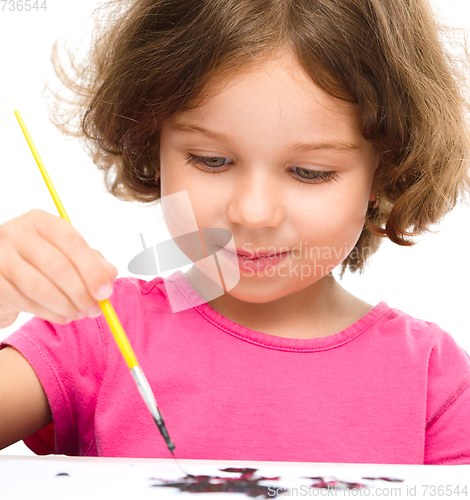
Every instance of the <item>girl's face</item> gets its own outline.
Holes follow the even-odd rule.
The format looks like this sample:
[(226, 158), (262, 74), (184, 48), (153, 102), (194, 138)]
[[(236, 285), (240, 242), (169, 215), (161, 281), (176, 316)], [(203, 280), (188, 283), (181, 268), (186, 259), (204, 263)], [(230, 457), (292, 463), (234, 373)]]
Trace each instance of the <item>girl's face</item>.
[(218, 87), (216, 93), (197, 109), (173, 116), (162, 125), (160, 151), (162, 197), (187, 189), (199, 228), (222, 228), (231, 231), (237, 249), (253, 255), (290, 251), (284, 260), (259, 272), (241, 269), (239, 283), (228, 292), (234, 298), (253, 303), (269, 302), (313, 287), (320, 290), (324, 282), (333, 279), (327, 275), (345, 259), (354, 247), (362, 231), (369, 200), (374, 200), (376, 194), (371, 188), (378, 161), (375, 148), (360, 135), (354, 106), (333, 99), (315, 85), (291, 55), (284, 53), (272, 59), (253, 63), (231, 77)]

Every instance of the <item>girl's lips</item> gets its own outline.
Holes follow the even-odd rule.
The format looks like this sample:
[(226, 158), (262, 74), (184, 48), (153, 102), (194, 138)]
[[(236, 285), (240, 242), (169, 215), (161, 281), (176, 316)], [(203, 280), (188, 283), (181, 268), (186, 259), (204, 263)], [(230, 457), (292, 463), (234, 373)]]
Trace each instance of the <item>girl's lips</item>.
[(253, 273), (260, 273), (264, 270), (269, 267), (274, 267), (277, 265), (289, 255), (289, 251), (288, 251), (275, 255), (271, 257), (256, 257), (252, 258), (237, 254), (239, 269), (242, 271)]
[(244, 255), (249, 252), (244, 252), (244, 254), (235, 253), (227, 248), (223, 247), (221, 248), (228, 251), (237, 256), (238, 264), (241, 271), (249, 272), (252, 276), (255, 273), (261, 273), (265, 269), (269, 267), (274, 267), (278, 264), (283, 260), (287, 258), (290, 253), (290, 250), (270, 256), (264, 256), (256, 257), (256, 252), (251, 252), (247, 255)]
[(275, 254), (269, 253), (264, 255), (262, 254), (258, 254), (255, 252), (253, 252), (248, 255), (241, 253), (237, 252), (238, 257), (243, 257), (244, 259), (253, 260), (260, 260), (266, 258), (270, 259), (271, 258), (275, 258), (289, 252), (284, 252)]
[[(285, 253), (288, 253), (288, 251), (280, 252), (273, 254), (273, 252), (250, 251), (249, 252), (242, 250), (236, 249), (236, 253), (239, 256), (253, 260), (264, 258), (271, 258), (276, 257)], [(235, 254), (233, 251), (226, 248), (226, 250), (228, 250)]]

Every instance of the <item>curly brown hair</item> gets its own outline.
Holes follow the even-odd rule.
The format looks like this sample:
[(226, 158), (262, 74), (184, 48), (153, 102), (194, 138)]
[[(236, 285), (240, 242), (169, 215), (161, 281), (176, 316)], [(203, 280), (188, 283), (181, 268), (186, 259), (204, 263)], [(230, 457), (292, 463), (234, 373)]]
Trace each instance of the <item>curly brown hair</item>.
[(341, 265), (341, 279), (346, 269), (363, 273), (366, 260), (376, 251), (385, 236), (398, 245), (409, 246), (416, 244), (409, 238), (420, 234), (436, 223), (470, 192), (467, 159), (470, 137), (467, 118), (470, 107), (465, 95), (466, 79), (460, 65), (463, 58), (453, 55), (441, 37), (456, 30), (442, 25), (426, 0), (108, 0), (96, 9), (94, 38), (86, 57), (80, 65), (68, 50), (72, 74), (68, 75), (59, 61), (57, 40), (52, 49), (52, 61), (59, 80), (73, 92), (72, 107), (64, 107), (64, 98), (49, 88), (55, 98), (50, 109), (51, 121), (64, 133), (81, 138), (99, 169), (103, 171), (106, 189), (119, 199), (147, 203), (160, 200), (158, 152), (161, 123), (173, 114), (193, 109), (208, 97), (211, 86), (256, 58), (268, 56), (278, 49), (288, 47), (315, 84), (333, 97), (357, 105), (361, 134), (377, 148), (380, 160), (373, 186), (380, 195), (379, 207), (368, 209), (363, 230), (355, 247)]

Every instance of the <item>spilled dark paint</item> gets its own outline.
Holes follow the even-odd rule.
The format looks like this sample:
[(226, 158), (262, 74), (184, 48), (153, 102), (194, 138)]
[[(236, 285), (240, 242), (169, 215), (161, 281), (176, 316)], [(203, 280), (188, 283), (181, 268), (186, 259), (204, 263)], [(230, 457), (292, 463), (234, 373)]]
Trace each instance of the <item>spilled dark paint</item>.
[[(149, 479), (161, 481), (164, 484), (153, 484), (152, 487), (171, 487), (191, 493), (208, 492), (244, 493), (249, 497), (255, 497), (262, 496), (265, 498), (273, 498), (280, 494), (288, 492), (288, 490), (280, 487), (259, 485), (259, 481), (278, 481), (279, 477), (259, 477), (254, 474), (258, 469), (246, 468), (227, 468), (223, 469), (219, 469), (221, 472), (238, 473), (239, 477), (225, 477), (201, 475), (196, 476), (192, 475), (188, 475), (176, 481), (153, 478)], [(354, 482), (343, 481), (335, 478), (327, 480), (327, 478), (322, 476), (305, 478), (315, 481), (310, 487), (315, 488), (342, 489), (362, 489), (369, 487), (365, 484)], [(374, 480), (380, 480), (398, 482), (402, 482), (402, 479), (398, 479), (383, 477), (374, 478), (372, 477), (365, 477), (361, 479)]]
[[(322, 476), (317, 476), (315, 477), (306, 477), (307, 479), (311, 479), (318, 482), (311, 485), (311, 487), (316, 488), (332, 488), (344, 490), (345, 489), (362, 489), (369, 487), (365, 484), (355, 482), (351, 482), (339, 480), (335, 478), (326, 481), (326, 478)], [(402, 479), (397, 479), (382, 477), (375, 478), (373, 477), (364, 477), (361, 479), (372, 480), (383, 480), (396, 482), (400, 482), (405, 481)]]
[(405, 480), (401, 479), (384, 477), (373, 478), (375, 477), (364, 477), (361, 479), (372, 480), (382, 480), (392, 482), (402, 482)]
[(149, 479), (163, 481), (164, 484), (153, 484), (152, 487), (170, 487), (177, 488), (181, 491), (185, 491), (193, 493), (206, 492), (214, 492), (243, 493), (252, 498), (263, 496), (266, 498), (274, 498), (278, 494), (286, 492), (286, 489), (276, 487), (274, 491), (267, 486), (259, 485), (258, 482), (267, 480), (276, 481), (279, 477), (270, 478), (259, 476), (254, 476), (257, 469), (243, 468), (228, 468), (224, 469), (218, 469), (222, 472), (235, 472), (241, 475), (238, 477), (226, 477), (199, 475), (198, 476), (188, 475), (176, 482), (154, 478)]

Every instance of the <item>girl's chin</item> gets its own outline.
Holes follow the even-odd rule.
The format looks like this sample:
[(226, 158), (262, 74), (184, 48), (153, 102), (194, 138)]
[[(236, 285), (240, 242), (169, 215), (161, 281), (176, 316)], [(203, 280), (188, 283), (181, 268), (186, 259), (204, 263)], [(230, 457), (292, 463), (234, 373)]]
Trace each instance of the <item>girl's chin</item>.
[[(262, 272), (244, 271), (240, 270), (239, 277), (239, 281), (229, 290), (225, 290), (223, 294), (213, 300), (211, 295), (214, 292), (213, 283), (197, 266), (193, 266), (190, 270), (185, 273), (187, 278), (202, 297), (208, 298), (209, 303), (215, 300), (224, 300), (224, 296), (228, 296), (241, 301), (253, 303), (262, 303), (271, 302), (286, 296), (298, 292), (314, 285), (320, 286), (320, 281), (327, 276), (316, 277), (312, 276), (289, 275), (284, 269), (274, 268), (267, 268)], [(203, 291), (207, 290), (207, 294)]]
[(295, 287), (292, 283), (288, 283), (284, 280), (277, 280), (277, 284), (270, 280), (265, 278), (264, 280), (259, 279), (256, 281), (251, 277), (245, 279), (240, 272), (240, 281), (230, 290), (223, 295), (228, 296), (241, 301), (253, 303), (264, 303), (271, 302), (293, 293), (294, 293), (304, 287), (303, 286)]

